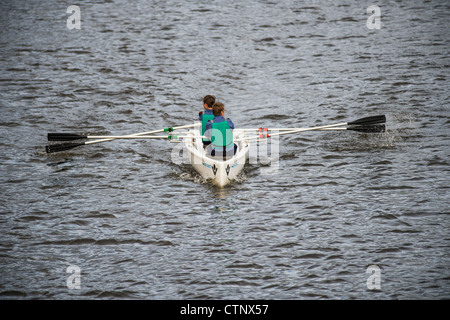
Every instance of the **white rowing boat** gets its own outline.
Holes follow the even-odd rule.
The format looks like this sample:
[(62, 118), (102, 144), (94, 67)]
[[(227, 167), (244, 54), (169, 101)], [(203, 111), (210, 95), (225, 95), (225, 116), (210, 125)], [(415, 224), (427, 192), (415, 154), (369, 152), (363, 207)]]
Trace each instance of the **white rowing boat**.
[(199, 134), (199, 129), (194, 129), (189, 131), (184, 135), (183, 142), (187, 150), (190, 162), (193, 167), (204, 179), (212, 181), (216, 186), (223, 187), (225, 186), (237, 178), (244, 168), (247, 158), (249, 150), (249, 144), (248, 140), (244, 139), (244, 133), (236, 131), (233, 132), (234, 139), (238, 147), (235, 156), (225, 159), (220, 156), (213, 157), (208, 154), (207, 150), (203, 146), (202, 140)]
[[(120, 139), (168, 139), (174, 142), (183, 142), (187, 150), (189, 161), (195, 170), (204, 178), (210, 180), (219, 187), (224, 187), (239, 176), (245, 165), (249, 152), (250, 143), (257, 143), (271, 137), (297, 133), (311, 131), (348, 130), (365, 133), (381, 133), (385, 132), (386, 115), (379, 115), (362, 118), (354, 121), (306, 128), (265, 128), (237, 129), (233, 130), (233, 140), (238, 146), (236, 154), (232, 158), (212, 157), (206, 153), (209, 149), (203, 149), (202, 138), (207, 138), (200, 135), (200, 129), (201, 123), (197, 123), (143, 132), (122, 136), (90, 136), (71, 133), (48, 133), (47, 137), (49, 141), (69, 141), (87, 139), (89, 140), (85, 142), (65, 143), (48, 145), (45, 149), (47, 153), (51, 153), (65, 151), (83, 145), (87, 145)], [(189, 128), (188, 132), (182, 136), (173, 134), (172, 132)], [(167, 132), (171, 134), (163, 136), (151, 134)]]

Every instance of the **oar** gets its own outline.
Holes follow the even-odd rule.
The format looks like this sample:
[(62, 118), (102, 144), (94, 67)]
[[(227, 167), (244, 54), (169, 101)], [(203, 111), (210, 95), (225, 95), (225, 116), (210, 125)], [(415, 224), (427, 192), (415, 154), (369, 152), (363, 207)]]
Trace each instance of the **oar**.
[[(171, 132), (175, 130), (194, 127), (202, 125), (199, 123), (195, 123), (195, 124), (173, 127), (157, 130), (147, 132), (143, 132), (125, 136), (110, 136), (106, 138), (99, 140), (88, 141), (84, 142), (72, 143), (66, 143), (46, 146), (46, 152), (50, 153), (68, 150), (79, 146), (92, 144), (115, 140), (116, 139), (124, 139), (124, 137), (136, 138), (136, 137), (162, 132)], [(76, 134), (62, 133), (48, 133), (48, 141), (70, 141), (82, 139), (86, 139), (90, 136), (85, 136)], [(163, 138), (167, 138), (167, 136), (160, 136)]]
[[(48, 136), (48, 141), (70, 141), (84, 139), (88, 139), (96, 136), (90, 136), (82, 135), (71, 133), (48, 133), (47, 138)], [(196, 123), (194, 124), (175, 127), (171, 127), (163, 129), (139, 133), (128, 135), (126, 136), (137, 136), (148, 135), (156, 133), (165, 132), (171, 132), (180, 129), (189, 128), (202, 125), (200, 123)], [(114, 140), (114, 138), (105, 138), (105, 142), (106, 141)], [(91, 143), (104, 142), (102, 141), (98, 141), (96, 142), (92, 141)]]
[[(100, 141), (106, 141), (106, 139), (110, 140), (123, 139), (163, 139), (176, 140), (186, 138), (195, 138), (210, 139), (205, 136), (195, 136), (191, 135), (183, 136), (174, 135), (162, 136), (140, 136), (134, 135), (136, 136), (93, 136), (90, 138), (106, 138)], [(63, 151), (68, 150), (74, 148), (78, 146), (90, 144), (90, 142), (82, 142), (78, 143), (67, 143), (51, 145), (46, 146), (46, 152), (51, 153)], [(94, 142), (101, 142), (96, 140)]]
[[(347, 131), (347, 130), (351, 131), (355, 131), (365, 133), (380, 133), (385, 132), (385, 126), (384, 124), (381, 124), (377, 125), (361, 125), (345, 127), (341, 128), (342, 127), (330, 128), (325, 128), (317, 130), (318, 131)], [(276, 131), (292, 131), (297, 129), (293, 129), (295, 128), (290, 129), (286, 128), (285, 130), (281, 128)], [(270, 129), (274, 131), (277, 129)]]
[[(343, 131), (348, 130), (361, 132), (368, 133), (376, 133), (385, 132), (385, 124), (379, 124), (377, 125), (360, 125), (345, 127), (339, 128), (341, 127), (337, 127), (319, 129), (316, 131)], [(293, 131), (301, 129), (307, 129), (305, 128), (254, 128), (250, 129), (235, 129), (235, 131), (250, 132), (261, 133), (261, 131), (265, 132), (270, 131)], [(260, 130), (262, 129), (268, 129), (266, 130)]]
[[(71, 139), (60, 139), (57, 141), (66, 141), (84, 139), (107, 139), (109, 140), (124, 139), (173, 139), (189, 137), (202, 138), (207, 138), (204, 136), (188, 136), (170, 135), (166, 136), (156, 135), (152, 136), (148, 135), (125, 135), (123, 136), (81, 136), (75, 137), (75, 136)], [(52, 140), (55, 141), (57, 140)]]
[(363, 118), (350, 122), (346, 123), (342, 123), (331, 125), (321, 126), (309, 128), (302, 128), (290, 131), (280, 132), (269, 135), (267, 136), (274, 136), (294, 133), (308, 131), (326, 129), (335, 127), (348, 126), (351, 128), (357, 128), (357, 126), (366, 126), (384, 123), (386, 122), (386, 118), (384, 114), (379, 116), (372, 116)]
[(208, 138), (205, 136), (201, 136), (185, 135), (187, 136), (181, 135), (170, 135), (166, 136), (156, 135), (152, 136), (146, 135), (126, 135), (124, 136), (86, 136), (86, 139), (108, 139), (112, 140), (121, 139), (167, 139), (172, 140), (170, 139), (187, 138)]
[[(308, 128), (300, 128), (292, 130), (270, 134), (264, 134), (263, 137), (270, 137), (293, 133), (309, 131), (318, 130), (328, 129), (337, 127), (350, 126), (350, 128), (358, 129), (357, 126), (369, 126), (384, 123), (386, 122), (386, 118), (384, 114), (379, 116), (372, 116), (363, 118), (350, 122), (333, 124), (331, 125), (320, 126)], [(251, 137), (247, 138), (237, 139), (237, 141), (244, 140), (261, 138), (258, 136), (254, 136), (256, 137)]]

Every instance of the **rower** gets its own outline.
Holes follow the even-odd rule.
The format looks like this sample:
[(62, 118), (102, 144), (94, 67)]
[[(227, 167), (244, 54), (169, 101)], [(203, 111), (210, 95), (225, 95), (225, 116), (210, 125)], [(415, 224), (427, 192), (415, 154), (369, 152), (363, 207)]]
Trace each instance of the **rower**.
[(222, 156), (225, 158), (228, 156), (232, 156), (236, 153), (237, 149), (237, 145), (233, 141), (233, 135), (232, 131), (234, 128), (233, 122), (229, 119), (225, 118), (225, 108), (223, 103), (217, 102), (213, 105), (212, 111), (213, 109), (214, 119), (207, 122), (205, 129), (205, 136), (209, 137), (211, 141), (211, 156)]
[[(199, 112), (199, 121), (203, 122), (202, 123), (201, 132), (202, 137), (205, 133), (206, 123), (210, 120), (214, 119), (213, 111), (212, 107), (215, 102), (215, 97), (211, 95), (206, 95), (203, 99), (203, 105), (204, 111)], [(203, 145), (205, 147), (211, 143), (208, 139), (202, 138)]]

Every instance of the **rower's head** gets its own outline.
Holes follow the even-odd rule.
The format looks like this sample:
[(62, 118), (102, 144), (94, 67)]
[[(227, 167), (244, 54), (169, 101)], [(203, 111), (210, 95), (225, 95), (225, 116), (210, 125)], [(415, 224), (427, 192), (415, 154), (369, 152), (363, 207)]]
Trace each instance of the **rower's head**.
[(204, 109), (212, 109), (213, 106), (215, 102), (215, 97), (211, 95), (206, 95), (203, 99), (203, 105)]
[(216, 116), (224, 116), (225, 110), (224, 104), (220, 102), (215, 102), (212, 107), (213, 111), (213, 115)]

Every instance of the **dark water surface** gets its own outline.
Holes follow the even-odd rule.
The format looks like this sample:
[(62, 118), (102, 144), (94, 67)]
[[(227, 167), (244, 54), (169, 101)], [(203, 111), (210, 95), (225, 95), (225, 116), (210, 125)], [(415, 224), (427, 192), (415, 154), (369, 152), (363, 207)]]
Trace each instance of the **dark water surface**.
[[(60, 1), (0, 1), (0, 183), (0, 297), (34, 299), (110, 298), (127, 299), (450, 299), (449, 170), (450, 130), (449, 107), (449, 1), (322, 1), (100, 1), (80, 2), (81, 30), (67, 28), (67, 4)], [(45, 154), (47, 132), (124, 135), (193, 122), (201, 108), (201, 98), (212, 93), (224, 102), (235, 127), (305, 127), (351, 121), (368, 115), (387, 114), (387, 133), (370, 135), (353, 132), (307, 132), (281, 137), (279, 167), (249, 163), (240, 180), (221, 190), (202, 180), (188, 165), (172, 163), (171, 154), (174, 145), (166, 141), (124, 140), (80, 147), (61, 153)], [(366, 8), (375, 3), (381, 8), (381, 29), (368, 29)], [(66, 284), (70, 264), (81, 268), (81, 289), (69, 289)], [(381, 289), (371, 291), (367, 285), (370, 264), (381, 269)]]

